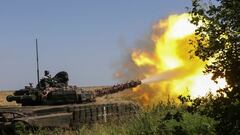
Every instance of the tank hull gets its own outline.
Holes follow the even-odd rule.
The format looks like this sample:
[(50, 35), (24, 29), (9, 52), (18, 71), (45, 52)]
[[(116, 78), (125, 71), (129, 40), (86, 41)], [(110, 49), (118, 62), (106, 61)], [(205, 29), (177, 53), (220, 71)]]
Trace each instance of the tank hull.
[(9, 134), (15, 130), (16, 123), (21, 123), (25, 125), (23, 126), (34, 128), (58, 128), (75, 129), (80, 127), (85, 124), (101, 123), (105, 123), (111, 121), (122, 120), (128, 117), (130, 117), (137, 113), (139, 107), (135, 104), (131, 102), (127, 101), (123, 101), (121, 102), (102, 103), (74, 104), (65, 105), (47, 106), (32, 106), (14, 107), (0, 108), (0, 130), (2, 134), (4, 133)]

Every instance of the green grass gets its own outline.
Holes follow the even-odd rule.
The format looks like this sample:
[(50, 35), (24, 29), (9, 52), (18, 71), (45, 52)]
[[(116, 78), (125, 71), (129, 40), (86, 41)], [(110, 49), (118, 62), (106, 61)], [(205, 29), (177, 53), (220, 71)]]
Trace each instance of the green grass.
[(188, 113), (184, 107), (177, 107), (173, 105), (158, 104), (150, 109), (146, 109), (141, 111), (136, 117), (129, 119), (124, 122), (111, 123), (99, 124), (95, 124), (91, 126), (84, 126), (78, 130), (61, 130), (63, 129), (47, 130), (45, 129), (39, 130), (33, 133), (21, 133), (23, 134), (50, 135), (48, 134), (55, 135), (160, 135), (172, 134), (189, 135), (210, 134), (215, 134), (215, 129), (214, 127), (217, 122), (212, 119), (205, 116), (200, 115), (196, 113), (194, 114)]

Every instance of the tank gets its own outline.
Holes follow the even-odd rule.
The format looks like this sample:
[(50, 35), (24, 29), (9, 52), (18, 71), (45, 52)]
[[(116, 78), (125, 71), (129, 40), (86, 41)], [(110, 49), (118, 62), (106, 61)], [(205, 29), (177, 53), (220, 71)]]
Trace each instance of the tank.
[(134, 80), (121, 84), (105, 87), (92, 89), (92, 88), (86, 90), (80, 87), (68, 85), (68, 73), (64, 71), (59, 72), (52, 78), (48, 71), (45, 71), (45, 77), (39, 81), (35, 88), (31, 83), (23, 89), (18, 90), (13, 93), (13, 95), (8, 95), (5, 99), (9, 102), (15, 102), (21, 106), (17, 107), (5, 107), (0, 108), (0, 134), (16, 134), (16, 129), (18, 124), (24, 125), (24, 128), (68, 128), (73, 129), (78, 128), (85, 124), (97, 123), (112, 121), (121, 120), (127, 117), (130, 117), (136, 114), (139, 108), (138, 105), (130, 101), (117, 101), (100, 103), (96, 102), (96, 98), (126, 90), (141, 85), (141, 80)]

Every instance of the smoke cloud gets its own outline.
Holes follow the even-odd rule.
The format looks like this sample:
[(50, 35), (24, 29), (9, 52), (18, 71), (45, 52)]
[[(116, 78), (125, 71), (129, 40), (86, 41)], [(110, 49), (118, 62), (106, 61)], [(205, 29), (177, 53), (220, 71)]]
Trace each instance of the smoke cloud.
[(133, 48), (123, 48), (122, 53), (123, 51), (122, 59), (118, 62), (115, 64), (114, 64), (117, 69), (115, 75), (114, 73), (114, 78), (115, 78), (123, 82), (130, 80), (141, 79), (139, 80), (145, 79), (144, 73), (152, 72), (148, 69), (154, 70), (154, 67), (146, 66), (139, 68), (134, 62), (131, 57), (132, 53), (137, 50), (143, 52), (148, 52), (149, 54), (153, 54), (154, 53), (155, 45), (151, 38), (151, 34), (147, 34), (149, 35), (144, 35), (142, 39), (137, 40), (135, 43), (135, 47)]

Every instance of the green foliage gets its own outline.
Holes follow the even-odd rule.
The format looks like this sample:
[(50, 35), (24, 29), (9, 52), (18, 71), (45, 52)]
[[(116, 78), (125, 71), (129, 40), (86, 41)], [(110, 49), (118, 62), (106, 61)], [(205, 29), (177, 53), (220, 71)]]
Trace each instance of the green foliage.
[[(183, 113), (177, 112), (175, 115), (178, 113), (182, 115), (182, 118), (179, 122), (179, 120), (174, 118), (169, 120), (163, 121), (159, 124), (159, 132), (161, 132), (164, 134), (182, 134), (186, 135), (203, 134), (209, 134), (207, 135), (215, 134), (215, 131), (214, 126), (216, 122), (213, 120), (205, 116), (200, 115), (196, 113), (194, 114), (184, 112), (186, 113)], [(164, 127), (166, 128), (161, 128)]]
[(89, 126), (84, 126), (78, 130), (73, 131), (56, 129), (54, 130), (50, 130), (44, 129), (38, 130), (33, 133), (26, 133), (28, 134), (45, 135), (49, 134), (56, 135), (54, 134), (61, 135), (117, 135), (161, 135), (172, 134), (183, 135), (214, 134), (216, 121), (210, 118), (197, 114), (188, 113), (184, 107), (178, 107), (172, 104), (159, 104), (150, 109), (143, 110), (135, 117), (131, 118), (124, 122), (109, 123), (101, 124), (96, 124)]
[(199, 27), (195, 30), (195, 35), (196, 42), (191, 42), (195, 47), (195, 55), (204, 61), (212, 59), (212, 63), (206, 66), (205, 73), (213, 73), (212, 79), (216, 81), (218, 77), (222, 78), (225, 77), (228, 84), (231, 88), (236, 86), (240, 84), (240, 20), (239, 16), (240, 12), (240, 0), (215, 0), (214, 3), (210, 0), (208, 3), (204, 3), (199, 0), (193, 0), (192, 5), (194, 6), (191, 10), (191, 23)]
[(186, 108), (188, 111), (189, 112), (193, 114), (198, 114), (196, 113), (203, 115), (213, 118), (218, 121), (219, 121), (216, 127), (217, 134), (239, 134), (240, 132), (240, 127), (238, 123), (239, 123), (240, 117), (240, 104), (239, 100), (235, 102), (232, 102), (232, 99), (220, 94), (213, 96), (211, 93), (206, 96), (193, 99), (189, 98), (189, 100), (182, 103), (184, 104), (187, 102), (191, 102), (192, 105), (191, 106), (187, 106)]
[(207, 0), (206, 4), (199, 0), (192, 0), (192, 7), (190, 12), (191, 16), (191, 22), (198, 27), (195, 32), (195, 37), (196, 41), (192, 41), (191, 44), (195, 46), (195, 55), (204, 61), (207, 60), (211, 60), (212, 62), (206, 66), (205, 73), (210, 73), (213, 75), (211, 79), (217, 82), (217, 78), (225, 78), (228, 84), (225, 88), (218, 90), (218, 95), (216, 96), (209, 95), (205, 97), (199, 98), (192, 100), (193, 106), (189, 107), (189, 111), (193, 112), (197, 111), (201, 113), (201, 114), (205, 114), (215, 119), (220, 121), (216, 128), (218, 134), (240, 134), (240, 125), (239, 127), (240, 119), (240, 106), (239, 102), (240, 98), (240, 20), (239, 16), (240, 12), (240, 0)]

